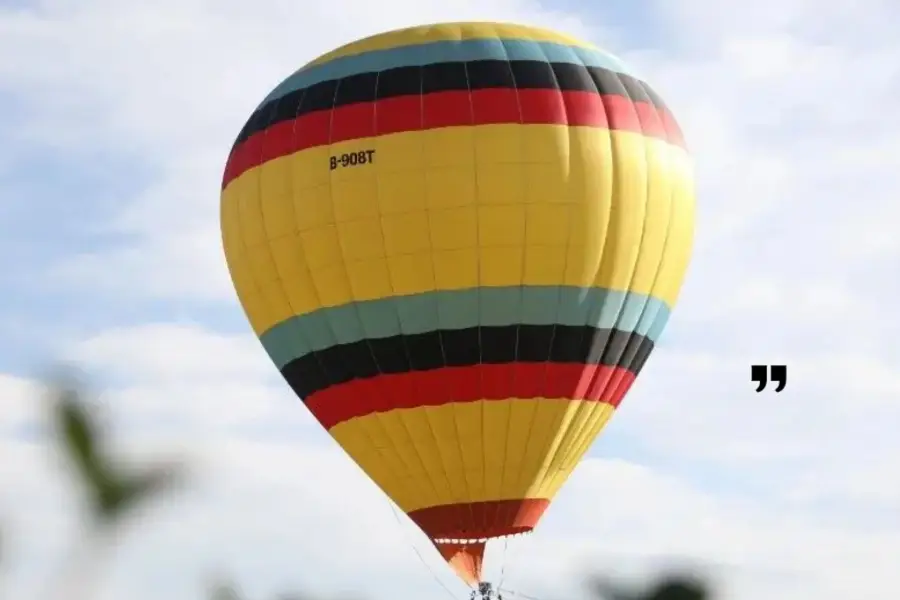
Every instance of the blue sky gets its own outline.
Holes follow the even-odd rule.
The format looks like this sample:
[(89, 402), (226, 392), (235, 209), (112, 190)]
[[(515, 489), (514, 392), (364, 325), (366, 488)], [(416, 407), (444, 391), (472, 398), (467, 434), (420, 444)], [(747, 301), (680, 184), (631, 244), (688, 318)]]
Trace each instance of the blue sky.
[[(411, 540), (457, 597), (466, 593), (413, 530), (397, 524), (389, 505), (292, 398), (250, 333), (228, 281), (218, 235), (218, 188), (225, 155), (246, 116), (275, 84), (301, 64), (346, 41), (382, 30), (438, 20), (508, 20), (550, 26), (591, 40), (623, 57), (662, 93), (679, 119), (696, 158), (698, 189), (697, 246), (684, 292), (662, 342), (626, 402), (563, 490), (534, 537), (510, 543), (507, 586), (540, 597), (575, 587), (568, 575), (587, 565), (628, 574), (680, 557), (715, 574), (727, 600), (881, 599), (900, 576), (889, 560), (900, 552), (900, 485), (896, 476), (900, 414), (900, 318), (891, 301), (899, 293), (900, 237), (896, 233), (900, 145), (900, 9), (888, 0), (817, 2), (806, 0), (608, 2), (512, 0), (401, 0), (325, 2), (208, 0), (0, 2), (0, 194), (0, 340), (0, 514), (20, 551), (0, 587), (12, 599), (35, 597), (66, 551), (78, 505), (33, 429), (39, 416), (35, 380), (53, 359), (81, 365), (117, 430), (117, 442), (136, 459), (176, 452), (190, 457), (202, 474), (184, 492), (138, 517), (121, 538), (97, 597), (198, 599), (210, 574), (231, 571), (254, 598), (290, 587), (370, 598), (446, 596), (410, 547)], [(787, 363), (790, 381), (782, 394), (755, 394), (748, 378), (750, 363)]]

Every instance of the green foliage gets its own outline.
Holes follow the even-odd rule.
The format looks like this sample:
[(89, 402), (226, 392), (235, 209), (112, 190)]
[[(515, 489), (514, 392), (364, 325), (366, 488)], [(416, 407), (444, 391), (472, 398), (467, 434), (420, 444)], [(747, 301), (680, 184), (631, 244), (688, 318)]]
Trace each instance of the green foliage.
[(180, 472), (176, 466), (168, 464), (155, 465), (139, 471), (121, 469), (111, 458), (96, 422), (92, 419), (87, 404), (83, 402), (77, 390), (70, 387), (62, 387), (55, 392), (51, 400), (51, 410), (62, 448), (78, 477), (79, 482), (89, 496), (92, 516), (100, 524), (114, 524), (126, 513), (140, 503), (164, 492), (176, 481)]
[(650, 585), (648, 589), (641, 591), (633, 591), (627, 590), (620, 586), (603, 580), (596, 580), (591, 587), (597, 596), (606, 600), (711, 600), (706, 585), (692, 577), (683, 575), (673, 575), (659, 578)]
[(212, 588), (210, 596), (210, 600), (242, 600), (236, 589), (232, 584), (225, 582), (217, 582)]
[[(183, 473), (177, 464), (160, 464), (140, 469), (122, 467), (114, 461), (107, 446), (107, 439), (76, 386), (69, 384), (61, 384), (54, 387), (50, 400), (50, 415), (57, 432), (56, 439), (76, 476), (77, 483), (88, 497), (93, 527), (92, 533), (116, 525), (130, 511), (141, 503), (156, 497), (170, 489)], [(591, 590), (599, 600), (712, 600), (705, 585), (693, 577), (671, 576), (658, 579), (642, 591), (626, 590), (622, 587), (604, 580), (592, 581)], [(217, 582), (210, 591), (210, 600), (243, 600), (236, 588), (227, 582)], [(281, 600), (300, 600), (300, 595), (284, 595)], [(0, 559), (4, 558), (6, 550), (0, 535)]]

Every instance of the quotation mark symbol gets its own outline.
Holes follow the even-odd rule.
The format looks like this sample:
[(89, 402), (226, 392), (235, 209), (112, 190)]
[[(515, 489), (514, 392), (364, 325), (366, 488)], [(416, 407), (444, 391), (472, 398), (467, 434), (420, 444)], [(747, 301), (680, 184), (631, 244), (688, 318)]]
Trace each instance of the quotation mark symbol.
[(766, 387), (768, 379), (777, 384), (774, 392), (781, 392), (784, 388), (786, 384), (786, 365), (751, 365), (751, 381), (757, 384), (756, 392), (760, 392)]

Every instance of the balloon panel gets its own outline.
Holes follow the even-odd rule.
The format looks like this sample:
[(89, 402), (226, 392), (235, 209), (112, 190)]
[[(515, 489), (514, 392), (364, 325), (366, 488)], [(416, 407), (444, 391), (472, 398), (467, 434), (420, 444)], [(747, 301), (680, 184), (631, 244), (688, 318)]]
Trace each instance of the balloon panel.
[(528, 27), (481, 23), (428, 26), (387, 33), (345, 46), (300, 69), (279, 85), (252, 115), (235, 142), (225, 170), (222, 197), (222, 233), (228, 265), (240, 301), (269, 355), (307, 407), (365, 472), (432, 538), (486, 538), (529, 531), (615, 410), (649, 356), (674, 306), (691, 252), (694, 202), (690, 161), (676, 122), (660, 98), (612, 55), (556, 33)]

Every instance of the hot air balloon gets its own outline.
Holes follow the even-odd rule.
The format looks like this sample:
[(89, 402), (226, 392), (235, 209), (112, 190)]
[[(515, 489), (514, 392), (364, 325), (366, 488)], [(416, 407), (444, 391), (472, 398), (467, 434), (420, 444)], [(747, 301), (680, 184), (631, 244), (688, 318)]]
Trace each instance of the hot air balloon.
[(497, 23), (447, 23), (396, 30), (353, 42), (317, 58), (285, 79), (257, 107), (237, 137), (225, 166), (221, 197), (221, 225), (225, 256), (237, 295), (256, 335), (298, 397), (352, 459), (423, 531), (464, 581), (485, 591), (481, 570), (486, 541), (531, 531), (640, 373), (674, 306), (690, 258), (694, 217), (693, 171), (678, 125), (659, 96), (611, 54), (565, 35), (534, 27)]

